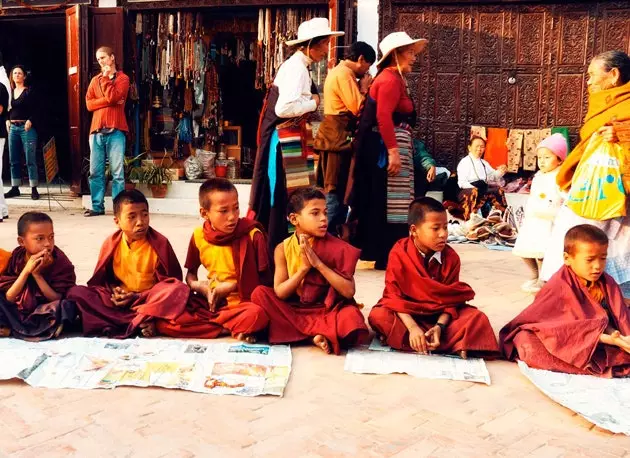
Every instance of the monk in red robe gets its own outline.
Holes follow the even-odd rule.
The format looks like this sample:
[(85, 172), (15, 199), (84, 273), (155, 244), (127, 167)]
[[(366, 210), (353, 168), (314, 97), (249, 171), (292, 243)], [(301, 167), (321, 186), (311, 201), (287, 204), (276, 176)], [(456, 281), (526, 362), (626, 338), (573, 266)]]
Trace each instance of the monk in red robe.
[(505, 356), (509, 360), (520, 359), (530, 367), (573, 374), (585, 374), (606, 377), (626, 377), (630, 375), (630, 313), (624, 301), (620, 288), (613, 278), (604, 272), (608, 248), (608, 237), (603, 231), (593, 225), (579, 225), (568, 231), (565, 237), (564, 248), (565, 265), (556, 273), (537, 295), (533, 303), (503, 328), (500, 333), (501, 346)]
[(87, 336), (103, 336), (117, 338), (126, 338), (140, 333), (146, 337), (155, 336), (155, 318), (174, 319), (184, 311), (190, 290), (182, 281), (182, 271), (176, 256), (168, 240), (149, 226), (150, 220), (148, 202), (142, 193), (136, 190), (121, 192), (114, 200), (114, 220), (119, 230), (105, 240), (93, 276), (86, 287), (78, 286), (69, 291), (68, 298), (76, 302), (82, 317), (83, 333)]
[[(256, 341), (255, 335), (266, 328), (269, 320), (260, 306), (249, 301), (254, 288), (263, 283), (270, 283), (270, 267), (266, 238), (261, 225), (253, 220), (239, 218), (239, 205), (237, 189), (229, 180), (214, 178), (206, 181), (200, 188), (199, 195), (201, 216), (205, 220), (203, 226), (196, 229), (191, 237), (185, 266), (188, 270), (186, 280), (192, 291), (186, 311), (174, 320), (157, 320), (158, 333), (174, 337), (215, 338), (226, 334), (251, 343)], [(208, 280), (199, 281), (198, 270), (203, 265), (208, 273)]]
[(398, 350), (418, 352), (422, 354), (434, 353), (457, 354), (464, 359), (472, 352), (477, 356), (492, 357), (499, 355), (496, 338), (486, 315), (474, 307), (465, 303), (474, 298), (475, 294), (469, 285), (459, 280), (461, 262), (456, 252), (445, 243), (448, 236), (446, 211), (440, 202), (428, 197), (415, 199), (410, 206), (408, 219), (410, 236), (397, 242), (390, 253), (385, 279), (386, 284), (382, 299), (372, 308), (368, 320), (383, 342)]
[(296, 229), (296, 233), (285, 240), (275, 248), (275, 267), (274, 288), (259, 286), (252, 295), (252, 301), (261, 306), (269, 317), (269, 343), (291, 343), (311, 339), (313, 343), (327, 353), (339, 354), (341, 349), (362, 342), (368, 335), (368, 330), (363, 316), (353, 298), (355, 292), (354, 273), (360, 252), (348, 244), (327, 234), (327, 217), (325, 196), (319, 189), (311, 187), (296, 190), (290, 197), (288, 206), (289, 220)]
[(75, 303), (66, 299), (66, 293), (76, 282), (74, 266), (62, 251), (55, 244), (53, 223), (50, 217), (44, 213), (28, 212), (21, 216), (18, 222), (18, 239), (19, 247), (14, 250), (6, 262), (0, 261), (0, 336), (12, 336), (20, 339), (38, 341), (53, 338), (60, 335), (65, 325), (71, 325), (77, 318)]

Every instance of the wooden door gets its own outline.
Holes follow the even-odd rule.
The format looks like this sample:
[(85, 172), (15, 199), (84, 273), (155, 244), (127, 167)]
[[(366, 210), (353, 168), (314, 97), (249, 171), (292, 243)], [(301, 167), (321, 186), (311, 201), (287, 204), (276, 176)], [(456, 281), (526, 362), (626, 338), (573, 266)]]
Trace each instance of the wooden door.
[(66, 33), (68, 97), (69, 129), (71, 164), (72, 169), (71, 182), (71, 191), (80, 195), (85, 189), (85, 183), (83, 171), (88, 149), (87, 141), (88, 137), (86, 122), (85, 94), (87, 89), (87, 73), (86, 69), (87, 59), (86, 53), (87, 35), (87, 11), (85, 6), (76, 5), (66, 10)]
[(102, 46), (107, 46), (113, 49), (118, 70), (123, 70), (124, 61), (124, 17), (123, 8), (97, 8), (93, 7), (89, 9), (89, 39), (90, 73), (93, 75), (100, 71), (95, 55), (96, 49)]

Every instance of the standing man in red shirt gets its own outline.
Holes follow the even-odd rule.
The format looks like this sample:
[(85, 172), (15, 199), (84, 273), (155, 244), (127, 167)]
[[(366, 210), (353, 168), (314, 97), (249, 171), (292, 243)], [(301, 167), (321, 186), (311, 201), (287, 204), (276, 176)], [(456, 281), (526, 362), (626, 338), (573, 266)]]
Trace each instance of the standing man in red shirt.
[(105, 174), (105, 159), (109, 158), (110, 169), (113, 179), (112, 198), (116, 197), (124, 188), (124, 160), (126, 145), (126, 135), (128, 128), (124, 108), (129, 89), (129, 77), (121, 71), (117, 70), (115, 58), (112, 48), (104, 46), (97, 49), (96, 56), (102, 72), (91, 80), (86, 96), (87, 109), (93, 113), (90, 131), (90, 171), (89, 182), (93, 209), (84, 211), (84, 216), (88, 217), (101, 215), (105, 214), (104, 199), (107, 182)]

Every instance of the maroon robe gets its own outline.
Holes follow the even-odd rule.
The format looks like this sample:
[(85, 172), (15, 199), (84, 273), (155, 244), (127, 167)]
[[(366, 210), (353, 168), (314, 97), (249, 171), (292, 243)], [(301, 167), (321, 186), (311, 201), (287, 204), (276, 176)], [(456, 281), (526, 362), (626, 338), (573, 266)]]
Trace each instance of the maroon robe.
[[(238, 223), (233, 233), (227, 234), (213, 230), (208, 220), (204, 224), (204, 240), (214, 245), (231, 247), (238, 283), (238, 291), (241, 301), (238, 305), (220, 307), (214, 312), (210, 312), (207, 298), (193, 292), (190, 296), (186, 309), (180, 316), (173, 320), (156, 320), (158, 332), (162, 335), (191, 338), (215, 338), (228, 332), (234, 335), (242, 334), (249, 335), (260, 332), (267, 327), (269, 320), (261, 307), (249, 301), (253, 291), (258, 285), (269, 283), (270, 266), (266, 238), (261, 224), (255, 221), (243, 218)], [(190, 243), (185, 267), (196, 274), (201, 263), (200, 255), (193, 236)], [(252, 239), (249, 234), (255, 228), (260, 230)]]
[(113, 260), (117, 247), (123, 240), (122, 232), (118, 231), (108, 238), (103, 244), (93, 276), (88, 282), (87, 286), (79, 286), (72, 288), (67, 297), (75, 301), (82, 317), (83, 333), (87, 336), (103, 336), (117, 338), (125, 338), (138, 333), (138, 329), (141, 324), (153, 318), (174, 319), (184, 311), (189, 294), (189, 288), (182, 281), (182, 271), (176, 256), (167, 238), (150, 227), (146, 237), (158, 257), (158, 265), (156, 271), (156, 284), (151, 288), (138, 294), (137, 298), (127, 307), (118, 307), (113, 304), (111, 297), (114, 287), (120, 284), (113, 272)]
[(382, 299), (371, 310), (368, 321), (378, 334), (384, 336), (388, 345), (399, 350), (412, 351), (409, 340), (409, 332), (397, 312), (410, 314), (424, 332), (435, 326), (440, 315), (445, 312), (451, 316), (451, 320), (442, 333), (436, 353), (453, 353), (461, 351), (473, 352), (481, 356), (492, 357), (500, 355), (494, 333), (487, 317), (484, 313), (466, 303), (474, 298), (475, 294), (469, 285), (459, 280), (461, 263), (458, 255), (448, 244), (441, 253), (441, 263), (430, 257), (427, 267), (424, 258), (418, 251), (411, 238), (408, 237), (397, 242), (390, 253), (385, 279), (385, 287)]
[(589, 294), (587, 288), (569, 267), (563, 266), (549, 281), (537, 295), (534, 302), (503, 328), (500, 333), (501, 348), (508, 360), (520, 359), (530, 367), (566, 373), (594, 375), (604, 377), (622, 377), (630, 375), (630, 354), (615, 346), (601, 344), (598, 340), (609, 324), (623, 335), (630, 336), (630, 313), (619, 288), (613, 278), (604, 273), (601, 279), (606, 295), (604, 300), (609, 312)]
[(43, 277), (51, 288), (62, 296), (61, 300), (50, 302), (42, 293), (33, 277), (29, 277), (23, 290), (19, 295), (15, 303), (6, 300), (6, 293), (17, 279), (27, 263), (27, 254), (24, 248), (18, 247), (12, 253), (7, 269), (0, 277), (0, 326), (10, 328), (12, 336), (20, 339), (38, 341), (52, 338), (61, 324), (73, 324), (77, 316), (75, 303), (66, 299), (66, 294), (76, 283), (75, 268), (63, 251), (56, 247), (52, 250), (53, 263), (43, 271)]
[[(252, 295), (252, 301), (262, 307), (270, 319), (269, 328), (269, 342), (273, 344), (298, 342), (320, 335), (324, 336), (330, 343), (335, 354), (339, 354), (342, 347), (348, 347), (364, 341), (369, 333), (365, 320), (354, 299), (346, 299), (338, 293), (316, 269), (311, 269), (304, 279), (300, 297), (296, 295), (286, 302), (278, 298), (273, 288), (261, 286), (257, 288)], [(352, 279), (361, 252), (343, 241), (328, 234), (324, 238), (316, 239), (312, 248), (324, 264), (346, 279)]]

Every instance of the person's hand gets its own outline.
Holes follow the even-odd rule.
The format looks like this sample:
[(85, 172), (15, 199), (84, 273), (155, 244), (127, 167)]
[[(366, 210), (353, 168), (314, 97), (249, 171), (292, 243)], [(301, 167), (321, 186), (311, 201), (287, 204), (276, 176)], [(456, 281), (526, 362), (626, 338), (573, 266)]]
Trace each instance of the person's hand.
[(428, 349), (434, 351), (439, 347), (440, 343), (441, 331), (441, 326), (436, 325), (428, 330), (425, 334), (427, 341), (427, 345)]
[(122, 105), (125, 104), (126, 100), (123, 98), (124, 99), (120, 99), (117, 103), (118, 105)]
[(223, 303), (229, 294), (234, 291), (235, 284), (230, 282), (219, 282), (212, 288), (208, 288), (208, 303), (210, 312), (215, 312)]
[(32, 276), (38, 276), (48, 267), (53, 264), (53, 260), (52, 253), (46, 249), (41, 251), (41, 255), (42, 253), (41, 261), (35, 268), (32, 272)]
[(597, 132), (598, 135), (602, 136), (603, 140), (611, 143), (618, 142), (618, 139), (616, 134), (615, 127), (611, 125), (612, 126), (604, 126), (600, 128)]
[(44, 260), (45, 252), (47, 250), (42, 250), (42, 251), (30, 257), (27, 262), (23, 270), (26, 274), (30, 275), (37, 271)]
[(388, 170), (388, 175), (393, 176), (397, 175), (401, 169), (401, 163), (399, 149), (397, 148), (393, 148), (388, 151), (388, 165), (387, 172)]
[(359, 85), (360, 93), (364, 95), (366, 95), (367, 94), (371, 84), (372, 84), (373, 78), (369, 73), (366, 73), (359, 81)]
[(436, 167), (432, 165), (428, 172), (426, 177), (428, 182), (430, 183), (434, 181), (436, 176)]
[(126, 307), (130, 305), (136, 297), (136, 293), (126, 291), (123, 287), (116, 287), (113, 289), (113, 293), (111, 297), (112, 303), (117, 307)]
[(506, 174), (507, 172), (507, 167), (506, 165), (502, 165), (497, 168), (497, 172), (502, 176)]
[(424, 355), (428, 354), (428, 347), (427, 342), (424, 331), (418, 326), (409, 331), (409, 339), (411, 348), (415, 351), (419, 353)]
[(300, 246), (302, 255), (306, 257), (309, 265), (317, 270), (322, 264), (322, 262), (312, 248), (310, 244), (307, 236), (303, 235), (300, 238)]
[(626, 352), (626, 353), (630, 353), (630, 336), (623, 336), (618, 330), (611, 332), (611, 338), (612, 338), (615, 345)]
[(312, 94), (312, 101), (313, 99), (316, 103), (316, 106), (319, 107), (321, 100), (319, 95), (317, 94)]
[(107, 78), (113, 73), (111, 67), (106, 65), (102, 67), (102, 73), (103, 77), (107, 77)]
[(32, 124), (30, 120), (27, 120), (24, 125), (25, 131), (29, 131), (32, 127)]
[(7, 133), (10, 129), (11, 124), (9, 120), (7, 120), (5, 124), (6, 125)]

